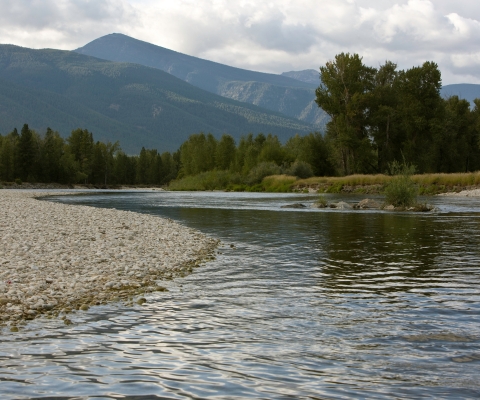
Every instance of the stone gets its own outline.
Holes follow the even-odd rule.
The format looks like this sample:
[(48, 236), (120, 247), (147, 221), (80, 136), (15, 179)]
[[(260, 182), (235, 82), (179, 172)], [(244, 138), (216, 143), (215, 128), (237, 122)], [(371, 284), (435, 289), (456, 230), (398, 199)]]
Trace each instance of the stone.
[(370, 199), (365, 199), (361, 201), (356, 205), (356, 208), (361, 209), (380, 209), (381, 207), (381, 203), (377, 202), (376, 200)]
[(353, 209), (352, 205), (349, 204), (345, 202), (341, 201), (337, 203), (330, 203), (329, 207), (331, 208), (340, 209)]
[[(77, 205), (69, 205), (37, 200), (36, 196), (49, 196), (48, 192), (11, 191), (0, 190), (0, 225), (2, 229), (0, 236), (0, 324), (7, 324), (44, 313), (57, 316), (62, 308), (67, 312), (73, 308), (103, 303), (112, 297), (121, 298), (144, 291), (148, 288), (156, 289), (155, 280), (164, 277), (172, 279), (192, 272), (192, 265), (200, 265), (213, 259), (212, 255), (219, 242), (189, 228), (184, 227), (171, 220), (127, 211), (102, 209)], [(110, 294), (112, 290), (117, 290), (114, 297)], [(52, 195), (58, 195), (63, 193), (53, 191)]]
[(307, 206), (305, 204), (301, 203), (294, 203), (292, 204), (284, 205), (279, 208), (292, 208), (296, 209), (307, 208)]

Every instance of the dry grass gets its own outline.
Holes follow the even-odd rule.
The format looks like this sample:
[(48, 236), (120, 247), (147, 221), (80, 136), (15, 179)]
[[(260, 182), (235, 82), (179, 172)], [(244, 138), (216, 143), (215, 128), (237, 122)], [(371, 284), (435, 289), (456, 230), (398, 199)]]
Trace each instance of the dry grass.
[(296, 183), (298, 185), (304, 185), (308, 186), (313, 185), (339, 185), (339, 184), (348, 186), (371, 185), (385, 184), (391, 180), (391, 176), (381, 174), (373, 175), (363, 175), (357, 174), (343, 177), (313, 177), (311, 178), (298, 180)]
[[(452, 187), (455, 186), (480, 186), (480, 172), (474, 172), (470, 173), (459, 173), (445, 174), (447, 173), (429, 174), (413, 175), (412, 178), (414, 182), (420, 185), (443, 185)], [(388, 183), (392, 178), (390, 175), (378, 174), (376, 175), (351, 175), (343, 177), (314, 177), (306, 179), (301, 179), (296, 182), (297, 185), (307, 185), (326, 184), (330, 185), (339, 183), (350, 186), (384, 184)]]
[[(433, 194), (451, 191), (458, 191), (468, 187), (480, 186), (480, 172), (474, 172), (470, 173), (460, 173), (444, 174), (446, 173), (413, 175), (412, 180), (417, 185), (420, 194)], [(346, 191), (345, 188), (358, 187), (365, 187), (377, 185), (383, 187), (392, 180), (392, 176), (380, 174), (375, 175), (353, 175), (342, 177), (314, 177), (306, 179), (297, 180), (294, 185), (300, 189), (306, 187), (319, 187), (322, 191), (333, 192), (339, 192)]]
[(480, 172), (474, 172), (472, 173), (455, 173), (447, 174), (443, 173), (437, 174), (430, 174), (414, 175), (412, 178), (416, 184), (427, 186), (428, 185), (443, 185), (448, 187), (461, 186), (476, 186), (480, 185)]
[(297, 182), (298, 178), (294, 176), (286, 175), (273, 175), (264, 178), (261, 184), (264, 188), (265, 191), (270, 192), (288, 192), (292, 191), (293, 185)]

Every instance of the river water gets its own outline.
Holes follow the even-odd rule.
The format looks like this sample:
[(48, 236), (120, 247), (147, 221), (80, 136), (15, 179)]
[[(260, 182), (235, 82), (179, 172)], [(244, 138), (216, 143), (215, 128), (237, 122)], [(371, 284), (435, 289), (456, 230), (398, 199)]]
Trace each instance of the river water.
[[(222, 240), (217, 259), (197, 269), (188, 277), (165, 282), (170, 292), (149, 295), (144, 306), (127, 307), (122, 304), (93, 307), (87, 312), (72, 314), (73, 325), (65, 326), (59, 321), (36, 319), (18, 333), (0, 332), (0, 391), (2, 399), (47, 398), (218, 399), (469, 398), (480, 398), (480, 198), (427, 198), (439, 208), (439, 213), (425, 214), (280, 208), (289, 203), (313, 204), (315, 195), (284, 194), (148, 192), (119, 192), (58, 198), (54, 201), (131, 210), (170, 218)], [(352, 195), (342, 200), (355, 201)]]

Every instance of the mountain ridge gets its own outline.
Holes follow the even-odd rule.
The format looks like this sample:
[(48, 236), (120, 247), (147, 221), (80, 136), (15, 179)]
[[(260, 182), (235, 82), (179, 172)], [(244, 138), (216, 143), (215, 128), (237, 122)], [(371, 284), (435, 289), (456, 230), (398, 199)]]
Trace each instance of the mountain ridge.
[(83, 54), (119, 62), (132, 62), (151, 67), (158, 68), (200, 88), (227, 98), (249, 103), (287, 115), (313, 125), (318, 129), (323, 129), (328, 118), (326, 114), (314, 104), (315, 90), (318, 85), (299, 81), (286, 76), (253, 71), (233, 67), (181, 53), (118, 33), (114, 33), (99, 38), (73, 51)]
[(0, 132), (6, 133), (27, 123), (34, 129), (43, 130), (48, 126), (67, 136), (71, 130), (79, 127), (90, 129), (98, 140), (119, 140), (125, 151), (138, 152), (142, 146), (173, 151), (191, 134), (201, 131), (210, 132), (218, 136), (224, 133), (231, 134), (237, 141), (241, 135), (260, 132), (277, 134), (282, 141), (297, 133), (306, 133), (312, 130), (311, 126), (291, 118), (251, 105), (224, 98), (193, 86), (161, 70), (136, 64), (112, 62), (73, 52), (51, 49), (37, 50), (11, 45), (0, 45)]

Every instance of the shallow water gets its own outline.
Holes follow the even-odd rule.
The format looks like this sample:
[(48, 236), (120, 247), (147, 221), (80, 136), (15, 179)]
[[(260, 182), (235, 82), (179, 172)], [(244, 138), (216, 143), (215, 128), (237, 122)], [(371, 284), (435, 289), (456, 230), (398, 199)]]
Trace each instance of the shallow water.
[(217, 259), (196, 270), (188, 277), (167, 282), (170, 292), (148, 295), (146, 304), (129, 308), (119, 304), (95, 307), (86, 312), (71, 315), (73, 325), (65, 326), (58, 321), (36, 320), (18, 333), (3, 332), (0, 353), (0, 392), (3, 398), (187, 398), (233, 399), (238, 398), (476, 398), (480, 397), (480, 294), (480, 198), (429, 198), (440, 210), (435, 214), (391, 213), (376, 211), (345, 211), (308, 209), (281, 209), (281, 205), (300, 202), (309, 205), (315, 200), (315, 195), (223, 193), (118, 192), (113, 194), (64, 197), (56, 201), (132, 210), (169, 217), (222, 240)]

